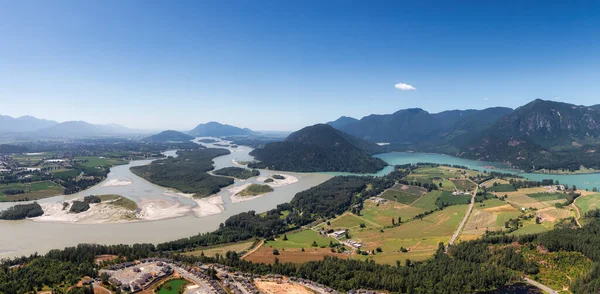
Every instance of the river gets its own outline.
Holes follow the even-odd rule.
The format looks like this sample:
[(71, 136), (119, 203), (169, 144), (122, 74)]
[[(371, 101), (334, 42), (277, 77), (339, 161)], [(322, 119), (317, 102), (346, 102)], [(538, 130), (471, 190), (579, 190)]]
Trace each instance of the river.
[[(222, 213), (199, 218), (193, 215), (161, 220), (118, 223), (84, 224), (33, 222), (29, 220), (15, 221), (0, 221), (0, 257), (16, 256), (36, 252), (42, 253), (52, 249), (75, 245), (79, 243), (90, 243), (109, 244), (158, 243), (176, 239), (214, 230), (229, 217), (238, 213), (253, 210), (259, 213), (274, 208), (279, 204), (289, 202), (295, 194), (321, 183), (333, 176), (347, 173), (295, 173), (283, 172), (299, 178), (298, 182), (290, 185), (276, 188), (274, 192), (252, 200), (232, 204), (226, 187), (219, 193), (223, 199), (225, 209)], [(106, 180), (90, 189), (74, 195), (52, 197), (39, 202), (55, 202), (95, 194), (119, 194), (139, 202), (151, 198), (157, 198), (189, 205), (196, 204), (191, 199), (175, 195), (171, 190), (152, 184), (130, 172), (128, 167), (149, 164), (152, 160), (137, 160), (125, 165), (113, 167)], [(521, 173), (500, 163), (483, 162), (465, 159), (439, 154), (394, 152), (376, 155), (391, 165), (424, 162), (430, 162), (464, 166), (473, 169), (519, 174), (531, 180), (552, 179), (558, 180), (563, 184), (575, 185), (580, 189), (600, 187), (600, 174), (560, 175)], [(237, 148), (228, 148), (232, 153), (214, 159), (215, 169), (235, 165), (234, 160), (238, 162), (252, 160), (252, 156), (248, 154), (252, 149), (244, 145)], [(132, 184), (124, 186), (103, 186), (111, 180), (130, 180)], [(392, 170), (390, 166), (373, 175), (380, 176), (385, 175)], [(256, 177), (248, 181), (235, 181), (235, 186), (256, 181)], [(15, 204), (13, 203), (0, 203), (0, 210)], [(261, 170), (261, 176), (267, 176), (274, 171)], [(221, 147), (210, 144), (203, 144), (212, 147)], [(166, 155), (175, 155), (172, 150)]]
[[(281, 203), (289, 202), (295, 194), (326, 181), (332, 175), (319, 174), (282, 172), (298, 178), (298, 182), (285, 186), (273, 188), (275, 191), (255, 199), (232, 204), (227, 190), (233, 186), (225, 188), (219, 193), (223, 199), (224, 212), (199, 218), (191, 214), (181, 217), (150, 221), (91, 224), (44, 222), (35, 222), (30, 220), (12, 221), (0, 221), (0, 258), (31, 254), (35, 252), (44, 253), (52, 249), (58, 249), (82, 243), (112, 244), (159, 243), (215, 230), (219, 225), (232, 215), (252, 210), (260, 213), (274, 208)], [(195, 202), (188, 198), (178, 196), (169, 189), (152, 184), (130, 172), (129, 167), (149, 164), (153, 160), (137, 160), (126, 165), (114, 166), (105, 181), (77, 194), (47, 198), (39, 201), (41, 203), (54, 203), (90, 195), (118, 194), (139, 202), (150, 199), (159, 199), (195, 206)], [(248, 154), (252, 149), (244, 145), (237, 148), (228, 148), (232, 153), (214, 159), (215, 169), (235, 165), (233, 161), (245, 161), (254, 159)], [(121, 186), (104, 186), (112, 180), (129, 181), (132, 184)], [(257, 182), (255, 178), (249, 181), (235, 180), (234, 187), (246, 183)], [(15, 205), (15, 203), (0, 203), (0, 210)], [(267, 176), (276, 172), (261, 170), (261, 176)], [(175, 155), (174, 151), (168, 151), (166, 155)], [(214, 144), (203, 144), (213, 148)]]

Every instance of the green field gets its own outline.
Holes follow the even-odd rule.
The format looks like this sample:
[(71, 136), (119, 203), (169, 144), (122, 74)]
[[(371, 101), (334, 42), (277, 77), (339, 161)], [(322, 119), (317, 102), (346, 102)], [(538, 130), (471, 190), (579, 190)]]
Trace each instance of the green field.
[(178, 294), (183, 293), (185, 289), (184, 289), (186, 285), (191, 283), (184, 279), (172, 279), (159, 286), (157, 289), (157, 293), (162, 294)]
[(423, 209), (427, 211), (433, 210), (437, 209), (436, 202), (438, 198), (442, 193), (442, 191), (435, 191), (435, 190), (430, 192), (423, 196), (412, 204), (413, 207), (415, 207)]
[(452, 180), (451, 180), (454, 184), (457, 190), (462, 191), (471, 191), (475, 189), (476, 187), (476, 185), (474, 183), (467, 179), (454, 179)]
[(583, 196), (576, 199), (576, 205), (581, 211), (582, 215), (589, 211), (593, 209), (599, 209), (600, 207), (600, 193), (596, 193), (598, 194), (587, 195), (589, 196)]
[(541, 202), (544, 201), (553, 201), (555, 200), (566, 199), (567, 194), (563, 193), (531, 193), (533, 194), (528, 194), (526, 195), (536, 200)]
[(391, 189), (384, 191), (381, 196), (382, 198), (387, 199), (391, 201), (397, 201), (397, 202), (409, 205), (421, 197), (421, 195), (414, 194), (408, 193), (402, 191)]
[(235, 195), (242, 196), (255, 196), (260, 195), (274, 191), (274, 189), (268, 185), (250, 184), (249, 186), (240, 192)]
[(436, 204), (439, 208), (440, 207), (444, 206), (442, 204), (449, 206), (453, 205), (466, 204), (470, 203), (471, 199), (471, 195), (452, 195), (452, 192), (447, 191), (443, 191), (445, 192), (442, 192), (438, 199), (437, 198)]
[(549, 229), (544, 226), (540, 224), (537, 224), (534, 223), (530, 224), (526, 224), (521, 228), (509, 234), (512, 235), (520, 235), (535, 234), (545, 232), (549, 230)]
[(392, 219), (394, 219), (396, 223), (399, 216), (402, 221), (406, 221), (410, 219), (419, 214), (423, 213), (425, 210), (421, 208), (410, 206), (403, 205), (393, 202), (389, 202), (378, 206), (374, 203), (370, 201), (365, 202), (363, 210), (361, 212), (361, 217), (366, 220), (379, 224), (381, 226), (388, 226), (392, 224)]
[(505, 223), (510, 219), (515, 219), (519, 217), (522, 213), (518, 211), (514, 211), (512, 212), (502, 212), (498, 214), (496, 221), (496, 225), (500, 227), (504, 227)]
[(78, 170), (71, 169), (69, 170), (60, 171), (53, 173), (55, 177), (65, 180), (65, 179), (77, 177), (81, 172)]
[(184, 253), (185, 255), (200, 256), (203, 254), (206, 256), (214, 257), (217, 253), (223, 256), (229, 251), (234, 251), (238, 253), (244, 252), (249, 250), (255, 243), (254, 239), (253, 241), (244, 241), (237, 243), (220, 246), (216, 246), (212, 247), (204, 248)]
[[(0, 201), (11, 201), (32, 200), (36, 200), (49, 197), (60, 195), (63, 193), (64, 189), (63, 187), (51, 181), (38, 181), (40, 182), (6, 184), (0, 185)], [(8, 195), (4, 195), (3, 191), (10, 189), (24, 190), (25, 194)]]
[(308, 229), (298, 232), (287, 234), (288, 241), (284, 241), (284, 235), (280, 235), (275, 241), (266, 241), (263, 246), (267, 247), (271, 247), (275, 249), (296, 248), (310, 248), (312, 244), (316, 241), (319, 247), (325, 246), (329, 246), (330, 242), (335, 239), (323, 236), (312, 230)]
[(76, 157), (75, 159), (79, 165), (86, 167), (110, 166), (126, 164), (129, 162), (122, 160), (118, 159), (106, 158), (102, 158), (95, 156), (79, 156), (81, 157)]
[(511, 192), (516, 191), (516, 190), (513, 185), (509, 184), (500, 184), (487, 188), (488, 191), (495, 192)]

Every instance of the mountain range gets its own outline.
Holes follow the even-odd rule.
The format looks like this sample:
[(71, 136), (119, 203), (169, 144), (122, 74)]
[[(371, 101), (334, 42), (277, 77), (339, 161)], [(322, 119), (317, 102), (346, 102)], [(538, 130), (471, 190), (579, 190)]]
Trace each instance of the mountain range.
[(193, 129), (187, 132), (187, 134), (197, 137), (211, 137), (234, 136), (243, 136), (256, 135), (256, 133), (249, 129), (245, 128), (241, 128), (229, 125), (216, 122), (207, 122), (209, 123), (200, 124)]
[(4, 115), (0, 115), (0, 133), (11, 133), (30, 132), (54, 126), (58, 124), (58, 122), (50, 120), (38, 119), (34, 117), (30, 116), (23, 116), (16, 118), (9, 116)]
[(142, 141), (151, 142), (182, 142), (189, 141), (195, 138), (195, 137), (188, 135), (184, 133), (172, 130), (167, 130), (151, 136), (150, 136), (146, 138), (142, 139)]
[(382, 148), (374, 143), (354, 137), (325, 124), (318, 124), (313, 126), (306, 127), (289, 135), (283, 142), (273, 142), (266, 144), (263, 148), (255, 149), (250, 153), (260, 162), (252, 163), (248, 167), (255, 168), (266, 168), (276, 170), (304, 172), (326, 172), (330, 171), (364, 173), (374, 173), (387, 165), (383, 160), (371, 156), (372, 154), (383, 152)]
[(474, 159), (506, 162), (523, 169), (565, 169), (576, 170), (582, 166), (600, 168), (600, 154), (595, 152), (600, 146), (600, 106), (579, 106), (571, 104), (537, 99), (514, 110), (502, 107), (498, 107), (481, 110), (452, 110), (433, 114), (418, 108), (401, 110), (388, 115), (369, 115), (359, 120), (347, 117), (342, 117), (328, 124), (344, 132), (366, 140), (389, 143), (388, 150), (401, 151), (438, 152)]

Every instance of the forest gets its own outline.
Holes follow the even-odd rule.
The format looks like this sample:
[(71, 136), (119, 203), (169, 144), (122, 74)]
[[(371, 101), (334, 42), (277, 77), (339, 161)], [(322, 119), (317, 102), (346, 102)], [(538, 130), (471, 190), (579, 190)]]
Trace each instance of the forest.
[(260, 175), (260, 171), (259, 171), (255, 169), (249, 169), (237, 167), (226, 167), (212, 172), (216, 175), (232, 177), (240, 179), (246, 179)]
[(43, 215), (43, 211), (41, 207), (37, 202), (35, 202), (28, 204), (21, 204), (13, 206), (7, 209), (0, 212), (0, 219), (5, 220), (19, 220), (32, 217), (37, 217)]
[(177, 151), (178, 156), (154, 161), (148, 165), (133, 167), (129, 168), (133, 173), (155, 184), (165, 187), (173, 188), (185, 193), (192, 193), (197, 197), (205, 197), (219, 192), (220, 188), (231, 185), (234, 182), (232, 178), (213, 176), (207, 173), (209, 171), (213, 169), (213, 158), (224, 155), (229, 154), (229, 150), (209, 148), (190, 151)]

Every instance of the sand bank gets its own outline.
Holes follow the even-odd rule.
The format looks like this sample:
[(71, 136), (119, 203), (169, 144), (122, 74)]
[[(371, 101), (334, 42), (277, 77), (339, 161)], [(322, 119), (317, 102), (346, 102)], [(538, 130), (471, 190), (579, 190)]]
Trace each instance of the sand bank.
[(128, 178), (123, 180), (119, 179), (113, 179), (109, 180), (102, 184), (103, 187), (122, 186), (125, 186), (130, 185), (134, 182), (130, 179)]

